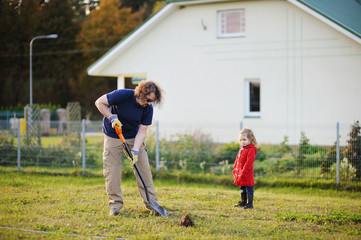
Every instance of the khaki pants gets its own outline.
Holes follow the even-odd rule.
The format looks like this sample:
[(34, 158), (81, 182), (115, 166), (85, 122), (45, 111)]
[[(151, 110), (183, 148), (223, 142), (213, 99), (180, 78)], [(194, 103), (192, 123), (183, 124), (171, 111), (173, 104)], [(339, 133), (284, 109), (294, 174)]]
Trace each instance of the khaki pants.
[[(123, 197), (121, 187), (121, 172), (122, 168), (121, 163), (121, 158), (123, 154), (123, 147), (120, 139), (112, 138), (105, 135), (104, 136), (103, 168), (103, 174), (105, 179), (106, 187), (107, 194), (109, 198), (109, 205), (110, 209), (115, 208), (119, 211), (123, 206)], [(148, 189), (150, 200), (157, 201), (156, 193), (153, 185), (153, 181), (150, 169), (147, 152), (144, 144), (139, 148), (139, 153), (137, 165), (143, 177)], [(152, 208), (148, 203), (142, 182), (135, 169), (133, 168), (134, 173), (136, 177), (138, 188), (144, 204), (147, 209), (151, 210)], [(132, 149), (134, 142), (134, 138), (132, 139), (127, 139), (126, 141), (130, 149)]]

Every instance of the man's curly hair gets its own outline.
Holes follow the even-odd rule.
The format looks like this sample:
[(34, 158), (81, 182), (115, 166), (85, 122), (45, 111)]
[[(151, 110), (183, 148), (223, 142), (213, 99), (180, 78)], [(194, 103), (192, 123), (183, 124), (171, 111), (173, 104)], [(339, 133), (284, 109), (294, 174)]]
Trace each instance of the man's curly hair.
[(144, 98), (149, 95), (149, 94), (154, 93), (156, 97), (155, 101), (152, 103), (159, 104), (162, 102), (162, 94), (163, 90), (159, 87), (157, 83), (151, 80), (144, 80), (140, 82), (139, 82), (138, 86), (135, 88), (135, 92), (134, 94), (136, 98)]

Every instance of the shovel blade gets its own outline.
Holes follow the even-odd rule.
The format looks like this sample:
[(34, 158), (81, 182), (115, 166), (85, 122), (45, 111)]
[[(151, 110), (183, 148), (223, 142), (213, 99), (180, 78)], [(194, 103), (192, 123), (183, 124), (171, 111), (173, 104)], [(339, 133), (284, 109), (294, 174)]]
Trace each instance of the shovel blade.
[(168, 214), (166, 210), (157, 203), (155, 201), (151, 200), (149, 200), (149, 203), (153, 209), (161, 215), (165, 217), (168, 217)]

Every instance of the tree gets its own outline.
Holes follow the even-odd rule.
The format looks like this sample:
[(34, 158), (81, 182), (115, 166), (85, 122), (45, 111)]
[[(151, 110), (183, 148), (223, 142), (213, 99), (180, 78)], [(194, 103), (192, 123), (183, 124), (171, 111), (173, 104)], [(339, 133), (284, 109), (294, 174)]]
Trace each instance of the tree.
[(287, 144), (288, 142), (288, 136), (284, 136), (284, 141), (282, 142), (281, 143), (278, 151), (281, 153), (285, 154), (286, 153), (290, 153), (292, 151), (291, 147)]
[(78, 48), (83, 50), (82, 57), (82, 61), (77, 63), (78, 73), (76, 77), (70, 83), (71, 94), (80, 101), (82, 106), (86, 106), (88, 112), (95, 112), (94, 102), (99, 96), (116, 88), (116, 79), (112, 78), (96, 77), (88, 76), (86, 72), (87, 67), (97, 60), (101, 56), (123, 38), (142, 23), (143, 19), (143, 11), (132, 13), (131, 8), (121, 8), (121, 3), (117, 0), (110, 0), (106, 1), (101, 1), (99, 7), (91, 12), (87, 18), (82, 24), (80, 34), (77, 36)]
[(39, 39), (34, 42), (33, 47), (33, 99), (34, 103), (45, 104), (51, 103), (65, 107), (68, 101), (79, 101), (82, 107), (95, 111), (94, 100), (102, 94), (116, 88), (116, 82), (115, 78), (93, 77), (87, 75), (86, 69), (101, 56), (135, 28), (140, 25), (149, 14), (147, 9), (154, 4), (153, 0), (134, 1), (108, 0), (90, 0), (86, 1), (80, 0), (2, 0), (0, 4), (0, 88), (0, 107), (7, 108), (13, 106), (26, 105), (29, 101), (29, 43), (33, 37), (55, 33), (59, 35), (59, 39)]
[(157, 1), (155, 0), (120, 0), (122, 9), (124, 7), (129, 7), (131, 8), (133, 13), (136, 12), (143, 10), (146, 10), (142, 13), (144, 13), (144, 18), (148, 17), (153, 11), (154, 6)]
[(29, 103), (29, 45), (32, 38), (36, 36), (54, 33), (59, 34), (59, 39), (39, 39), (34, 42), (33, 47), (33, 80), (34, 103), (59, 103), (64, 106), (70, 97), (67, 93), (67, 81), (73, 73), (71, 62), (72, 54), (67, 54), (68, 50), (74, 48), (76, 36), (80, 29), (78, 24), (73, 21), (74, 17), (73, 9), (68, 0), (52, 0), (48, 2), (36, 0), (29, 0), (25, 1), (17, 0), (9, 0), (0, 2), (0, 31), (1, 35), (0, 44), (0, 56), (1, 62), (0, 66), (1, 80), (0, 90), (1, 106), (11, 106), (20, 103), (24, 105)]
[(3, 106), (13, 106), (22, 103), (24, 104), (29, 102), (29, 43), (35, 30), (37, 17), (41, 8), (40, 3), (36, 0), (31, 0), (25, 1), (17, 0), (9, 1), (0, 1), (0, 4), (0, 59), (0, 104)]
[(59, 35), (58, 39), (54, 39), (50, 40), (46, 39), (37, 41), (33, 48), (35, 53), (33, 61), (34, 71), (33, 69), (34, 80), (34, 91), (36, 91), (38, 96), (34, 96), (34, 102), (41, 103), (51, 102), (60, 104), (64, 107), (72, 98), (68, 91), (69, 85), (69, 81), (74, 75), (73, 64), (68, 64), (80, 60), (76, 55), (71, 52), (76, 46), (75, 39), (80, 29), (80, 25), (74, 21), (75, 15), (69, 0), (51, 0), (42, 7), (38, 20), (37, 34), (42, 35), (55, 33)]
[(305, 153), (306, 155), (308, 149), (310, 148), (309, 139), (306, 137), (305, 132), (302, 131), (301, 134), (301, 136), (298, 148), (298, 154), (296, 159), (297, 163), (296, 169), (297, 173), (298, 174), (299, 174), (304, 164), (305, 157)]
[(347, 145), (344, 151), (344, 155), (356, 170), (356, 177), (357, 179), (361, 179), (361, 127), (358, 120), (351, 127), (350, 133), (348, 134), (349, 138), (347, 141)]

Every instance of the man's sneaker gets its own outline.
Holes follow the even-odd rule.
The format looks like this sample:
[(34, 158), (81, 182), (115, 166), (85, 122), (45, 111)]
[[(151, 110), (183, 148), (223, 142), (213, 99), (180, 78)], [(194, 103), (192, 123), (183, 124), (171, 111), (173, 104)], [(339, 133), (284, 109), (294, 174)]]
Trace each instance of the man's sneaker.
[(246, 205), (246, 203), (241, 201), (239, 201), (237, 205), (234, 205), (234, 207), (245, 207)]
[(157, 216), (161, 216), (161, 214), (155, 210), (153, 209), (151, 209), (150, 212), (151, 214)]
[(120, 213), (118, 209), (114, 208), (110, 209), (109, 217), (110, 216), (116, 216), (120, 214), (118, 213)]

